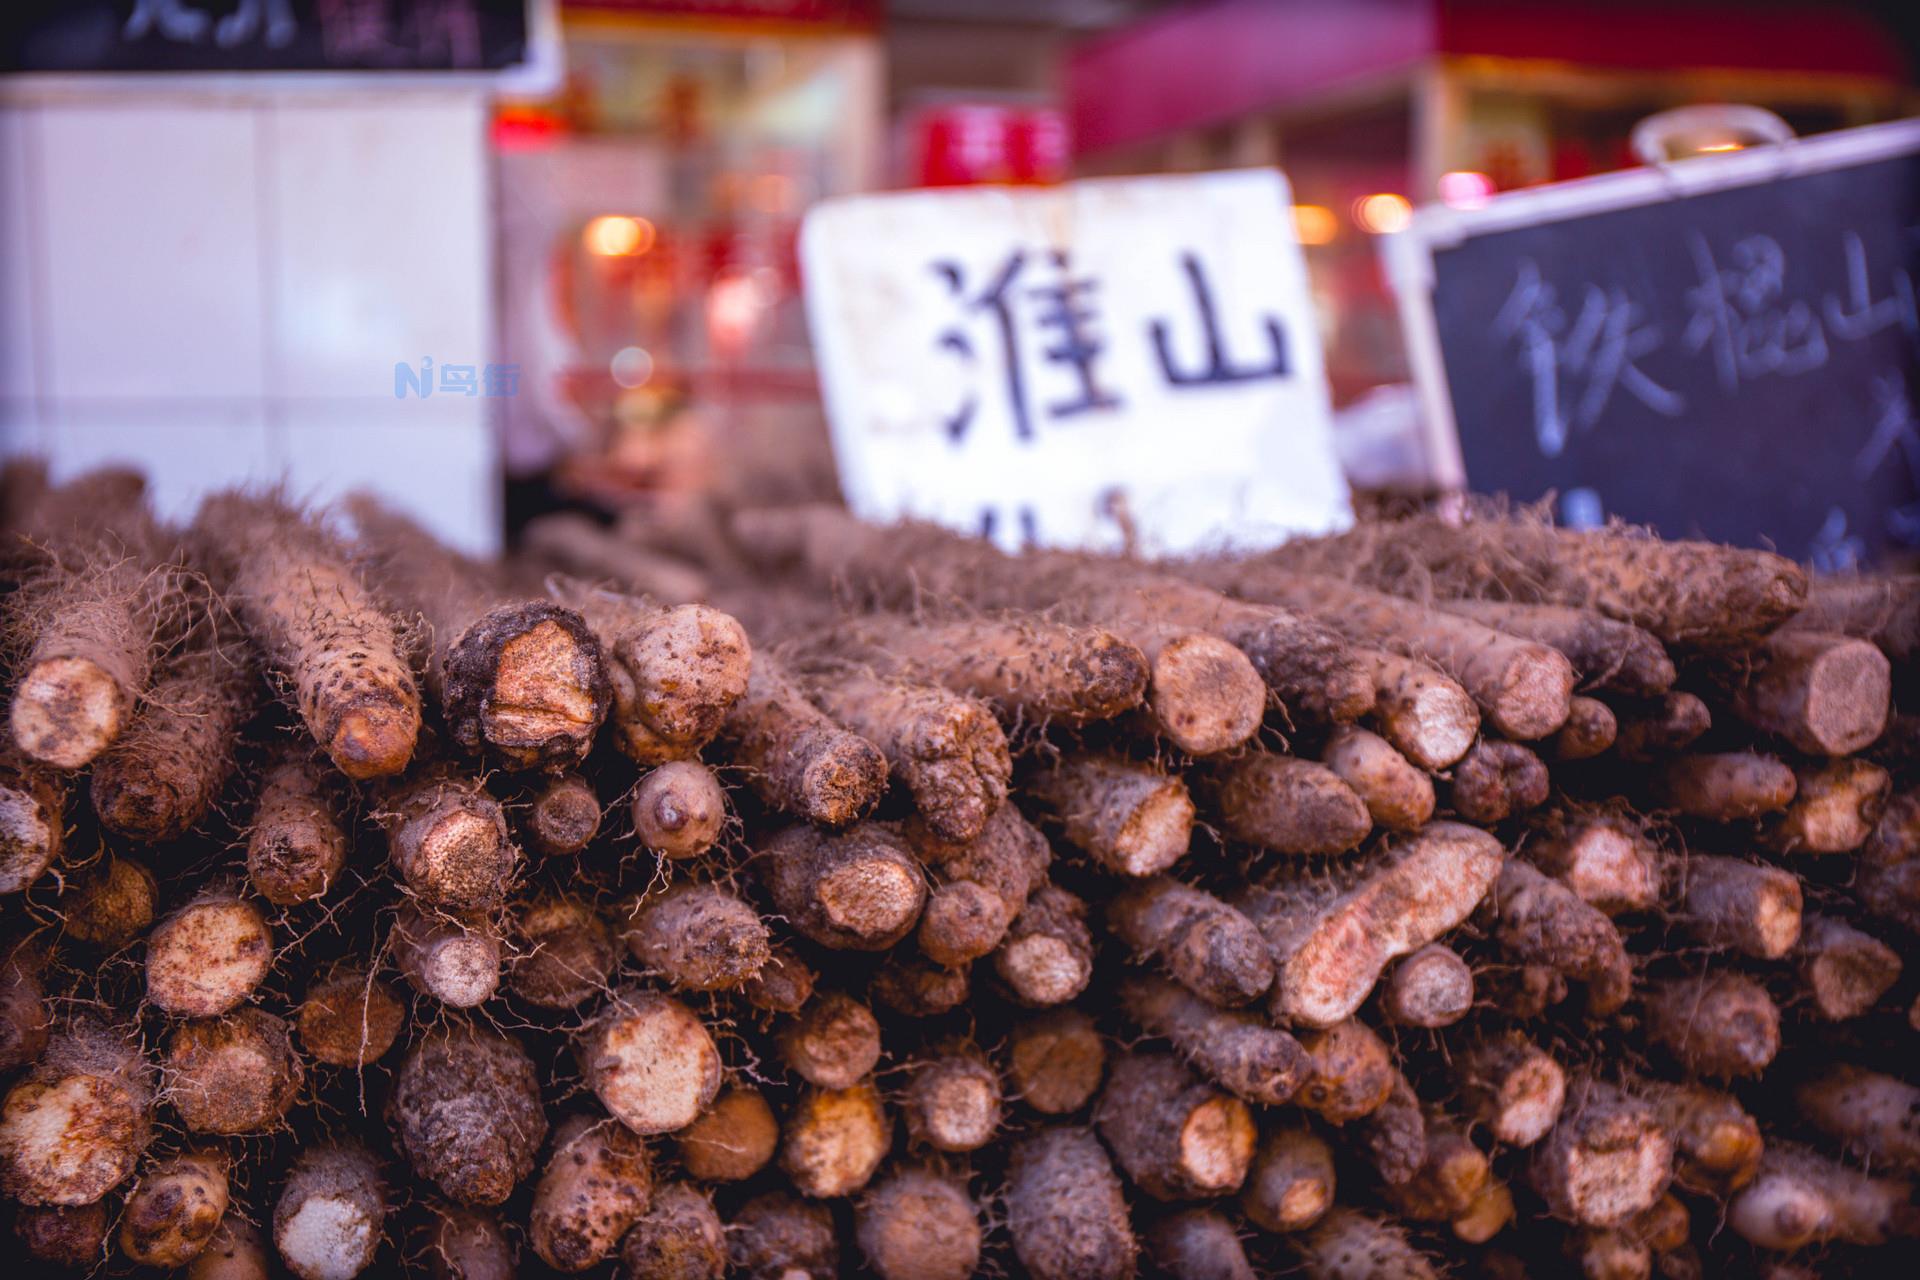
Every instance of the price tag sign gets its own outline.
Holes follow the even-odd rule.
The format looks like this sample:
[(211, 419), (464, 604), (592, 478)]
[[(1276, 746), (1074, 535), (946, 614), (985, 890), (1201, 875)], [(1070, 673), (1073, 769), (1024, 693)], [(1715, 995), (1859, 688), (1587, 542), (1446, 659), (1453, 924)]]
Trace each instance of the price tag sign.
[(1269, 546), (1293, 534), (1335, 531), (1351, 524), (1350, 497), (1335, 454), (1324, 366), (1285, 179), (1271, 170), (1092, 181), (1045, 189), (980, 189), (871, 195), (826, 202), (809, 213), (801, 235), (808, 310), (842, 485), (853, 511), (869, 519), (923, 518), (992, 538), (1001, 545), (1117, 549), (1130, 532), (1148, 555)]

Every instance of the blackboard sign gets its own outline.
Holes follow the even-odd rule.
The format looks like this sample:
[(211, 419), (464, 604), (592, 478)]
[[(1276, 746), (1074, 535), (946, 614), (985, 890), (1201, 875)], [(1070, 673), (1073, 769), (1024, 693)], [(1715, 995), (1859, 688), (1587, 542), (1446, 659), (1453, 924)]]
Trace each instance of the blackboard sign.
[(1514, 193), (1476, 210), (1428, 209), (1386, 247), (1436, 453), (1447, 481), (1530, 501), (1555, 491), (1562, 522), (1579, 525), (1616, 515), (1666, 533), (1767, 547), (1835, 569), (1920, 543), (1920, 120), (1906, 121)]
[(264, 71), (489, 72), (516, 66), (529, 60), (529, 0), (7, 0), (0, 4), (0, 72), (259, 72)]

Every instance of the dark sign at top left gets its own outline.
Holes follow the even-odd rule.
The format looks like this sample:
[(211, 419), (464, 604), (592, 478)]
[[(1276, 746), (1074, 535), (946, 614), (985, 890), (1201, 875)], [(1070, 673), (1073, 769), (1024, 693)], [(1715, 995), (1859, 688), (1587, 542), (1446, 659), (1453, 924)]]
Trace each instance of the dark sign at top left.
[(0, 73), (348, 71), (357, 72), (494, 72), (528, 61), (528, 0), (9, 0), (0, 7)]

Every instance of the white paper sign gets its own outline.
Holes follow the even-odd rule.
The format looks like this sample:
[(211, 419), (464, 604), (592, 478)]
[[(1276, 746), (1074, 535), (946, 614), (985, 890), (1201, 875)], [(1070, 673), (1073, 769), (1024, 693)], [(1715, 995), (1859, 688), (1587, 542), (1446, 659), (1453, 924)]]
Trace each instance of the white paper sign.
[(801, 239), (809, 315), (842, 484), (854, 512), (879, 521), (913, 515), (991, 537), (1011, 550), (1026, 544), (1113, 550), (1128, 523), (1149, 555), (1271, 545), (1292, 533), (1336, 531), (1352, 523), (1349, 496), (1334, 449), (1324, 366), (1285, 179), (1268, 170), (1082, 182), (1052, 189), (976, 189), (860, 196), (823, 203), (807, 216)]

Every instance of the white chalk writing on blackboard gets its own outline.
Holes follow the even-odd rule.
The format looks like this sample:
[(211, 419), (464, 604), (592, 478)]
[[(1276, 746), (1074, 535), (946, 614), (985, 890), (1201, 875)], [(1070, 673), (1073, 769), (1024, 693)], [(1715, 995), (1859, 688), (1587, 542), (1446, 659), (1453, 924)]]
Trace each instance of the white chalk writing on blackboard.
[[(442, 60), (454, 67), (479, 66), (481, 61), (479, 24), (471, 0), (419, 0), (398, 9), (399, 22), (387, 0), (319, 0), (315, 13), (321, 44), (327, 58), (333, 61), (383, 63)], [(298, 24), (289, 0), (241, 0), (233, 11), (218, 18), (184, 0), (138, 0), (120, 33), (123, 40), (136, 43), (154, 36), (169, 43), (193, 45), (209, 42), (222, 49), (237, 48), (258, 41), (273, 49), (287, 48), (298, 36)]]
[(1688, 241), (1702, 280), (1687, 293), (1692, 315), (1682, 337), (1689, 351), (1697, 353), (1710, 345), (1720, 383), (1727, 392), (1737, 391), (1744, 380), (1769, 375), (1795, 375), (1819, 369), (1829, 359), (1826, 333), (1814, 308), (1802, 300), (1785, 300), (1786, 254), (1776, 239), (1763, 235), (1748, 236), (1732, 246), (1730, 267), (1720, 267), (1705, 236), (1695, 231)]

